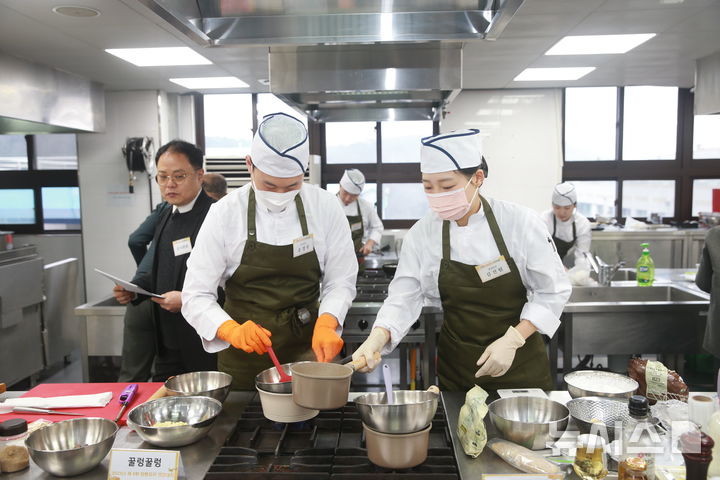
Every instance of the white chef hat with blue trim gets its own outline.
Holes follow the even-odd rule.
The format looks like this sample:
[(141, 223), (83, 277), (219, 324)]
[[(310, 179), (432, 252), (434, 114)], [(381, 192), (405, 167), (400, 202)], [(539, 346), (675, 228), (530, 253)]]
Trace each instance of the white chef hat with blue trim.
[(435, 173), (451, 171), (474, 167), (479, 167), (482, 161), (482, 151), (481, 140), (478, 129), (464, 129), (425, 138), (422, 139), (421, 156), (421, 173)]
[(558, 184), (554, 187), (552, 198), (552, 204), (559, 206), (566, 206), (573, 205), (577, 203), (577, 192), (575, 187), (573, 183), (567, 182), (562, 183)]
[(250, 153), (253, 165), (263, 172), (274, 177), (287, 178), (304, 174), (307, 169), (309, 158), (309, 147), (307, 130), (301, 121), (287, 114), (279, 112), (267, 115), (263, 118), (253, 139)]
[(364, 187), (365, 183), (365, 176), (360, 170), (356, 169), (347, 169), (344, 173), (340, 181), (340, 186), (348, 193), (354, 195), (359, 195), (362, 191)]

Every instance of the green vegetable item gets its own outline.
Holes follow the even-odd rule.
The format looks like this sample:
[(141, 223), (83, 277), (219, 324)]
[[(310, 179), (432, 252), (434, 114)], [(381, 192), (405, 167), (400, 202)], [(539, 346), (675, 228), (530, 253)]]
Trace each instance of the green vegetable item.
[(477, 458), (483, 450), (487, 442), (487, 434), (484, 422), (484, 418), (488, 412), (488, 408), (486, 404), (488, 393), (479, 386), (475, 386), (467, 392), (465, 403), (461, 408), (458, 421), (458, 433), (461, 444), (465, 453), (473, 458)]

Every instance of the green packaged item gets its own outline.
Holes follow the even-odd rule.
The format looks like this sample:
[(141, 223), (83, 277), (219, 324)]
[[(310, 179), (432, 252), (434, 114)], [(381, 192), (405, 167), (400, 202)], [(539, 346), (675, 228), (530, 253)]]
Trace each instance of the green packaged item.
[(486, 404), (488, 393), (479, 386), (476, 386), (467, 392), (465, 403), (460, 410), (458, 422), (458, 433), (461, 444), (465, 453), (473, 458), (477, 458), (483, 450), (487, 442), (487, 434), (484, 422), (484, 418), (488, 412), (488, 408)]

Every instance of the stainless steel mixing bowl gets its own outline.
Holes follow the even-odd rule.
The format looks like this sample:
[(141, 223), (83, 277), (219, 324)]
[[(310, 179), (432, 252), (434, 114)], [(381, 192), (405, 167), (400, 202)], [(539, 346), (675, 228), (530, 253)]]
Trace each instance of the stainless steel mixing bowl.
[(623, 399), (628, 399), (639, 387), (638, 383), (630, 377), (612, 372), (597, 370), (579, 370), (565, 375), (564, 379), (567, 385), (567, 389), (572, 398), (592, 396)]
[[(274, 366), (260, 372), (255, 379), (256, 386), (261, 390), (276, 393), (292, 393), (292, 382), (280, 382), (280, 374)], [(281, 365), (286, 374), (292, 376), (291, 367), (301, 363), (310, 363), (308, 362), (294, 362), (292, 363), (286, 363)]]
[[(201, 439), (207, 434), (215, 420), (222, 410), (222, 404), (216, 399), (203, 396), (172, 396), (159, 398), (139, 405), (132, 409), (128, 415), (127, 423), (129, 427), (136, 431), (143, 440), (153, 445), (164, 447), (178, 447), (191, 444)], [(161, 427), (153, 426), (160, 422), (184, 422), (188, 425)]]
[(35, 431), (29, 435), (25, 442), (32, 460), (43, 470), (55, 476), (72, 476), (81, 474), (89, 471), (96, 467), (106, 456), (112, 447), (118, 428), (115, 422), (102, 418), (78, 418), (57, 422)]
[(494, 400), (488, 407), (491, 420), (503, 438), (533, 450), (546, 448), (546, 443), (553, 441), (560, 437), (567, 427), (569, 419), (569, 409), (562, 404), (542, 397), (510, 397)]
[(228, 395), (233, 378), (227, 373), (216, 371), (201, 371), (182, 374), (170, 378), (164, 383), (169, 396), (207, 396), (216, 399), (222, 403)]
[(426, 391), (411, 391), (393, 391), (395, 404), (388, 406), (385, 392), (377, 392), (364, 394), (355, 399), (355, 404), (362, 421), (369, 427), (377, 432), (391, 434), (404, 434), (416, 432), (424, 429), (430, 424), (436, 412), (439, 394)]

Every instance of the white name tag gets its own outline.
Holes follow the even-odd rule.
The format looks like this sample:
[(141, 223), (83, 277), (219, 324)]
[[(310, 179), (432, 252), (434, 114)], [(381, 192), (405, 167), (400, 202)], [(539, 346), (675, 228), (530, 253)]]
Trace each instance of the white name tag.
[(128, 449), (111, 449), (108, 471), (108, 480), (134, 480), (139, 478), (148, 479), (178, 479), (182, 468), (179, 451)]
[(483, 283), (494, 279), (504, 275), (510, 273), (510, 268), (502, 254), (497, 260), (481, 265), (476, 266), (475, 268), (480, 278)]
[(351, 224), (351, 231), (356, 231), (361, 229), (362, 228), (362, 224), (361, 222), (358, 222)]
[(300, 256), (313, 251), (314, 247), (313, 234), (310, 234), (293, 240), (293, 258)]
[(190, 237), (185, 237), (172, 242), (173, 245), (174, 255), (178, 256), (190, 253), (192, 249), (192, 246)]

